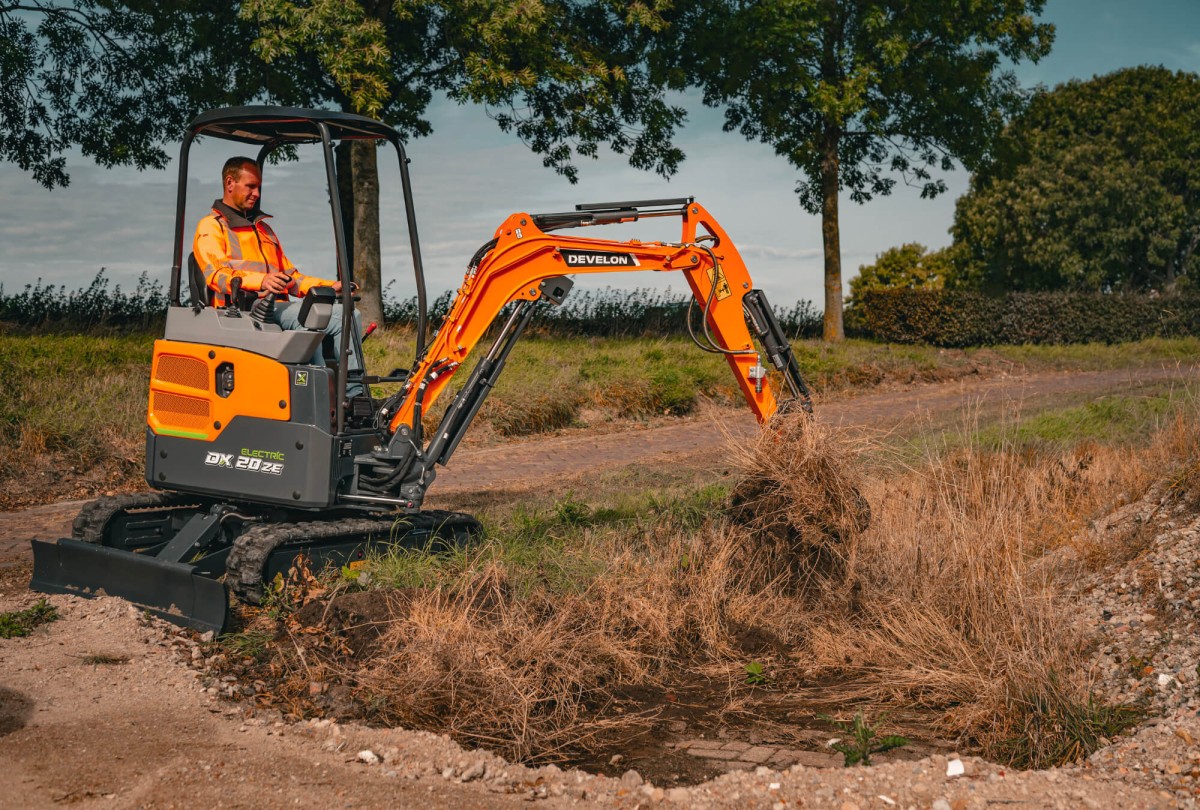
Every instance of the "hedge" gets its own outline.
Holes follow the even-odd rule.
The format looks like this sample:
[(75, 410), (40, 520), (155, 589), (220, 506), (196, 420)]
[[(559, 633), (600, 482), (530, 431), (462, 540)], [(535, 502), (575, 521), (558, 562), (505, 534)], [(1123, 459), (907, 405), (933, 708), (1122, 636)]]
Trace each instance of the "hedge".
[(1110, 344), (1154, 337), (1200, 336), (1200, 293), (1163, 296), (1052, 292), (1014, 293), (999, 297), (964, 291), (897, 289), (865, 290), (846, 311), (846, 334), (887, 343), (920, 343), (949, 348), (1001, 344), (1063, 344), (1101, 342)]

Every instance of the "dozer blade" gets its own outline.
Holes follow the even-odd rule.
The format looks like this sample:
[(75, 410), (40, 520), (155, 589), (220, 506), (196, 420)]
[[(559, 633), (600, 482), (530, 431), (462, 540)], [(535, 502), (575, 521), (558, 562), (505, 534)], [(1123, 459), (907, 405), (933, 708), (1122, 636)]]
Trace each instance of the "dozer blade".
[(34, 565), (30, 588), (37, 591), (91, 597), (103, 594), (123, 598), (157, 616), (175, 624), (206, 631), (223, 632), (227, 622), (229, 601), (227, 589), (223, 583), (197, 574), (191, 566), (70, 539), (53, 541), (32, 540)]

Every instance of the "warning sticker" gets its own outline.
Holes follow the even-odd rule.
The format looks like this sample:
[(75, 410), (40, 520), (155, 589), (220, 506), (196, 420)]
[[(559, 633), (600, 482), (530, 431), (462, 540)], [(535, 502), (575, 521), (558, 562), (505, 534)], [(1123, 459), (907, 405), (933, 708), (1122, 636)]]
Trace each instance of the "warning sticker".
[[(732, 295), (732, 291), (720, 265), (716, 265), (717, 281), (716, 300), (724, 300)], [(712, 268), (708, 268), (706, 272), (710, 285), (713, 281), (714, 272)]]

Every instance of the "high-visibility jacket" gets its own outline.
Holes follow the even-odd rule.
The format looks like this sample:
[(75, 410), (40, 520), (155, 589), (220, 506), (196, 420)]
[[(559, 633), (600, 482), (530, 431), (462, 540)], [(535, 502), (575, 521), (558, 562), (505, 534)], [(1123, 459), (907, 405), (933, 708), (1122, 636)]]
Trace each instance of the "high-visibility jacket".
[[(227, 298), (231, 292), (231, 281), (240, 277), (242, 290), (259, 291), (267, 274), (285, 272), (293, 279), (287, 293), (302, 296), (312, 287), (333, 285), (334, 281), (301, 274), (283, 252), (280, 241), (266, 221), (270, 216), (256, 211), (250, 220), (220, 200), (215, 200), (211, 212), (198, 223), (193, 243), (193, 252), (209, 287)], [(287, 295), (280, 295), (281, 299), (286, 300)]]

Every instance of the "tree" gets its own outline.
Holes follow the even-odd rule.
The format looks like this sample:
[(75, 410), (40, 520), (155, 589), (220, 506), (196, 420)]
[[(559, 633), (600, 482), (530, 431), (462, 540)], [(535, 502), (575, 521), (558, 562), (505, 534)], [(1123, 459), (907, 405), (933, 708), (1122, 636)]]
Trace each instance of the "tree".
[[(343, 109), (382, 118), (407, 137), (427, 135), (432, 129), (423, 114), (438, 91), (459, 103), (483, 103), (502, 130), (516, 134), (553, 169), (574, 183), (577, 157), (595, 157), (601, 143), (628, 157), (632, 165), (670, 175), (684, 156), (670, 142), (675, 128), (683, 119), (683, 111), (666, 103), (643, 67), (647, 33), (664, 25), (657, 9), (665, 0), (494, 0), (485, 4), (472, 0), (246, 0), (243, 15), (262, 27), (254, 49), (268, 63), (281, 58), (315, 61), (330, 81), (325, 93), (313, 103), (332, 102)], [(373, 148), (362, 143), (343, 151), (338, 174), (351, 178), (341, 188), (351, 232), (354, 275), (363, 285), (364, 318), (381, 315), (377, 180)]]
[(968, 192), (957, 202), (953, 234), (962, 258), (963, 283), (990, 290), (1171, 290), (1182, 279), (1192, 279), (1200, 268), (1200, 162), (1200, 74), (1139, 66), (1037, 93), (1028, 110), (1009, 125), (995, 160), (974, 174)]
[(803, 175), (795, 188), (804, 210), (821, 216), (825, 264), (825, 340), (843, 338), (841, 253), (838, 217), (839, 193), (845, 190), (856, 204), (892, 192), (897, 177), (920, 188), (922, 197), (933, 197), (947, 188), (932, 171), (950, 171), (956, 160), (971, 169), (985, 157), (1006, 116), (1019, 107), (1025, 95), (1005, 64), (1048, 54), (1054, 27), (1034, 21), (1045, 0), (698, 0), (671, 17), (671, 46), (660, 50), (653, 61), (658, 75), (671, 87), (699, 86), (706, 105), (725, 108), (725, 129), (769, 144)]
[(899, 247), (892, 247), (877, 256), (874, 264), (859, 266), (858, 275), (850, 281), (851, 301), (858, 300), (865, 290), (884, 288), (941, 289), (945, 286), (948, 275), (953, 271), (948, 248), (931, 252), (923, 245), (916, 243), (907, 243)]
[(73, 0), (0, 0), (0, 160), (13, 162), (48, 189), (69, 184), (64, 152), (75, 146), (102, 166), (131, 165), (140, 169), (165, 167), (169, 157), (162, 144), (177, 142), (184, 126), (201, 109), (263, 94), (287, 97), (299, 92), (292, 70), (272, 71), (253, 58), (230, 59), (230, 43), (247, 41), (250, 27), (238, 20), (235, 0)]

